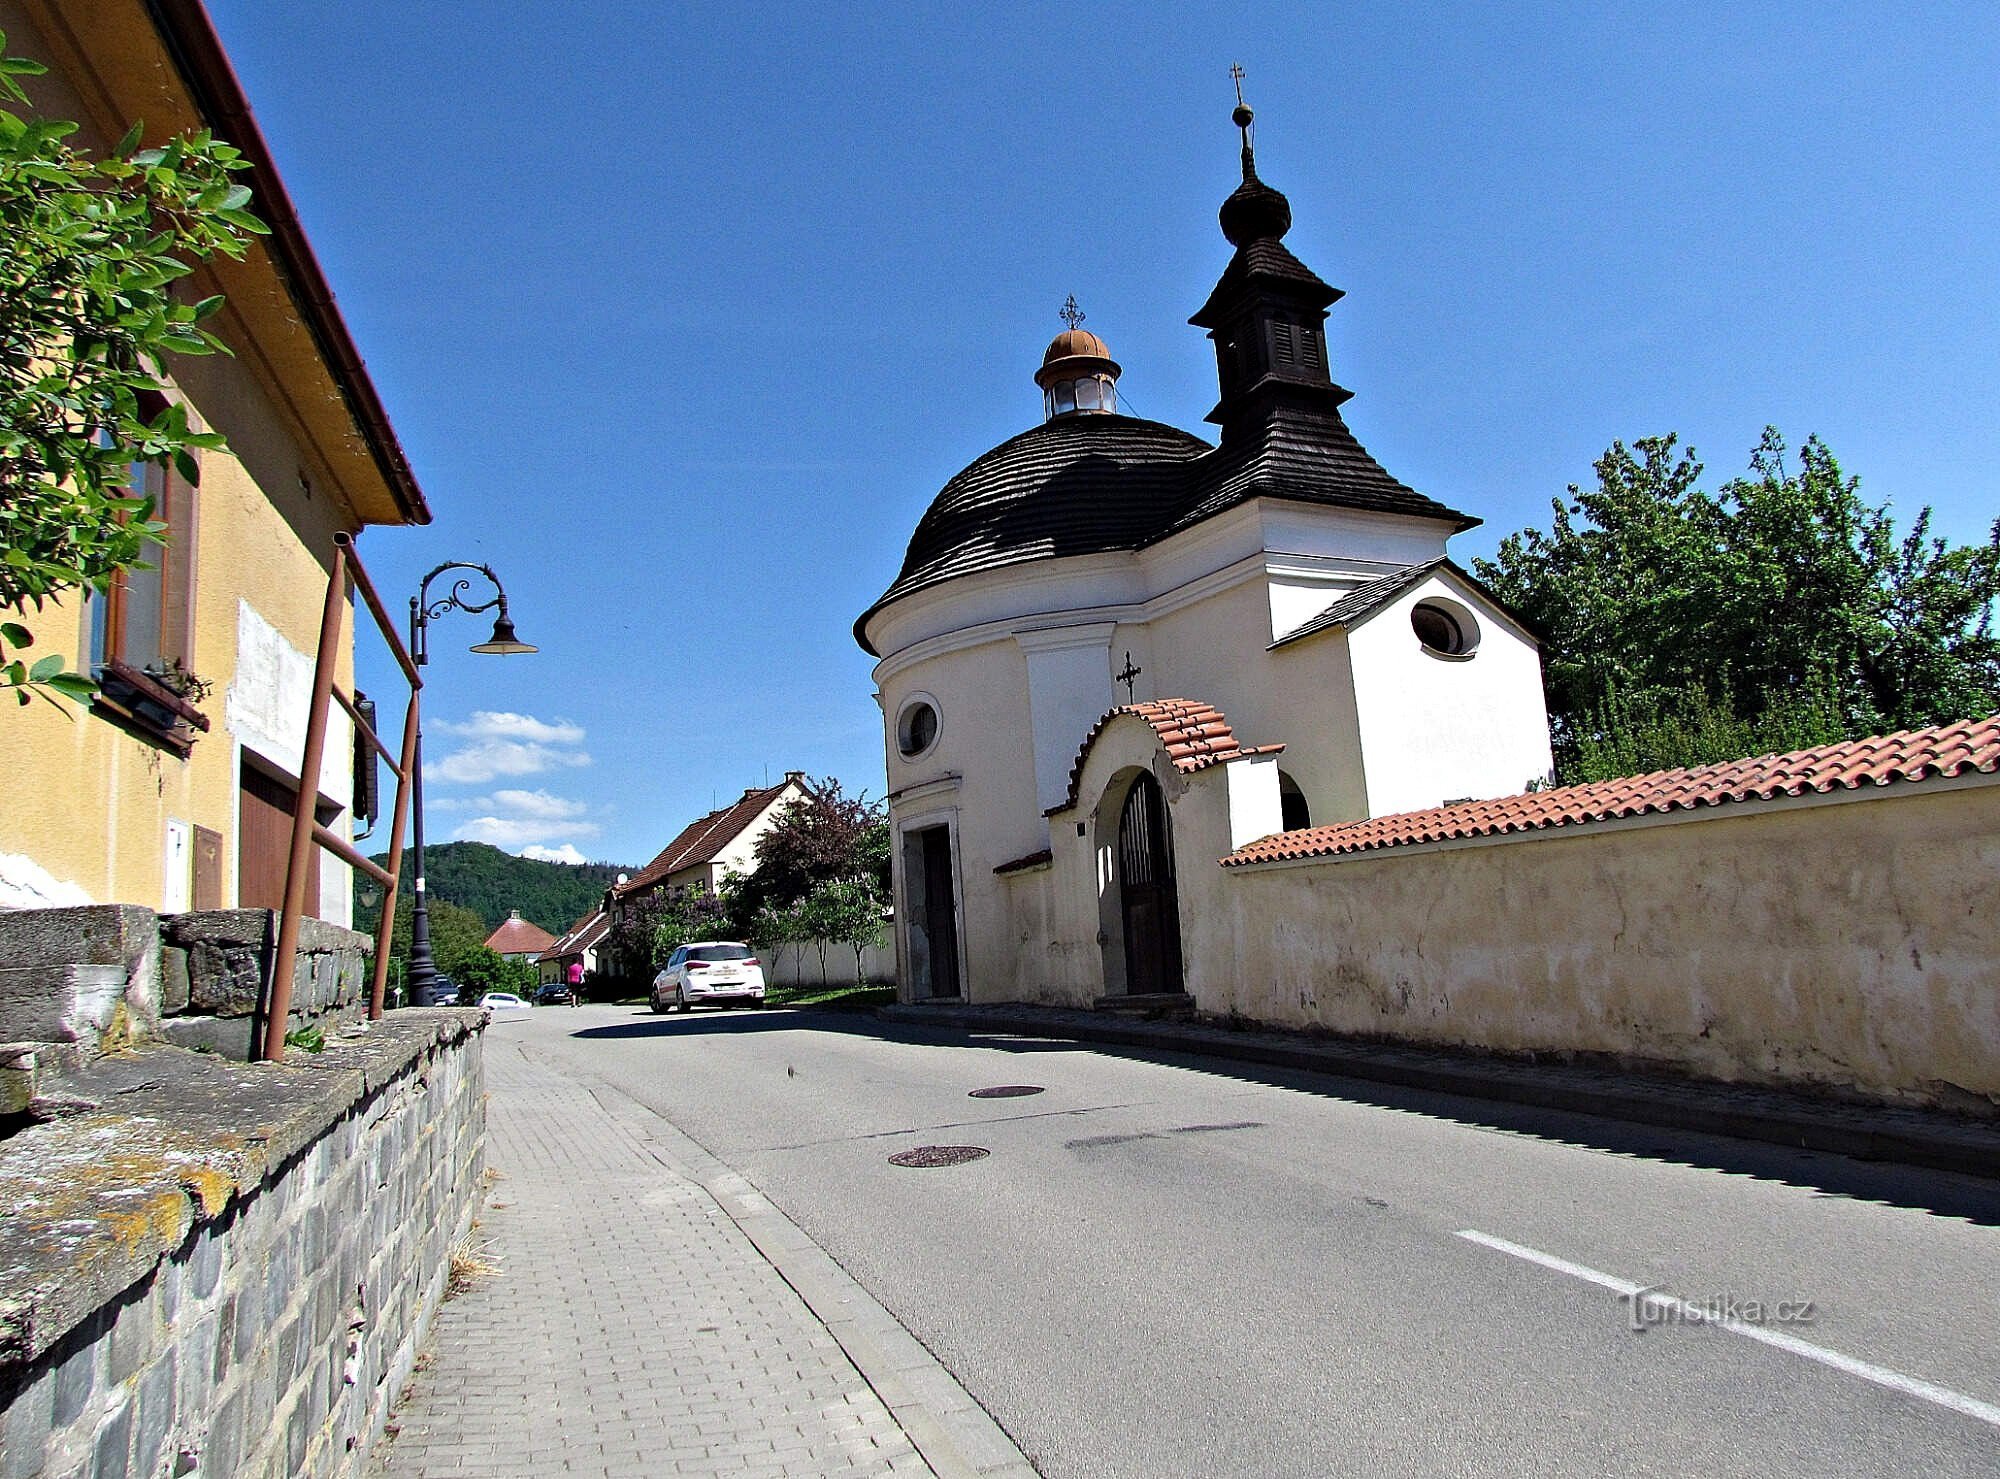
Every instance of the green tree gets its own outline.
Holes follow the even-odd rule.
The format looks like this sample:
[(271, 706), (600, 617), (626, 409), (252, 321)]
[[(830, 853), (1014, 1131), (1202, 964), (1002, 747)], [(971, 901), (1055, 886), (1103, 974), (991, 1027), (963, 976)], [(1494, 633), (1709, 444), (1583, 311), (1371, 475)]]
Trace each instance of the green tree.
[(459, 985), (458, 1001), (463, 1005), (476, 1005), (488, 991), (503, 991), (530, 998), (536, 986), (538, 973), (534, 963), (505, 957), (481, 943), (457, 954), (454, 964), (447, 972)]
[(1931, 534), (1928, 507), (1899, 538), (1887, 505), (1869, 506), (1824, 443), (1810, 438), (1791, 467), (1780, 433), (1767, 429), (1745, 475), (1710, 493), (1699, 487), (1703, 466), (1671, 436), (1614, 444), (1596, 464), (1597, 487), (1554, 502), (1552, 527), (1508, 536), (1492, 561), (1475, 561), (1475, 573), (1544, 637), (1544, 667), (1560, 779), (1572, 781), (1814, 744), (1989, 712), (2000, 704), (2000, 642), (1993, 633), (1993, 609), (2000, 592), (2000, 521), (1985, 544), (1955, 547)]
[[(862, 962), (866, 950), (881, 943), (886, 931), (884, 897), (872, 877), (863, 876), (832, 881), (817, 888), (808, 903), (816, 903), (814, 911), (824, 933), (821, 938), (847, 945), (854, 953), (856, 986), (866, 985)], [(822, 954), (822, 975), (824, 981), (824, 959)]]
[[(427, 904), (433, 960), (438, 970), (457, 979), (459, 966), (473, 952), (482, 948), (492, 930), (477, 913), (449, 901), (431, 895)], [(406, 971), (409, 956), (413, 905), (411, 893), (399, 891), (392, 944), (394, 958), (403, 962)], [(379, 920), (379, 894), (374, 901), (371, 921), (364, 927), (357, 917), (357, 926), (372, 936)]]
[(754, 870), (744, 879), (733, 900), (738, 928), (747, 931), (761, 909), (768, 905), (782, 907), (798, 904), (822, 883), (863, 874), (876, 874), (886, 879), (888, 847), (884, 804), (846, 795), (838, 779), (829, 777), (807, 782), (807, 794), (788, 802), (756, 844)]
[[(243, 256), (249, 238), (268, 230), (248, 209), (252, 191), (230, 179), (249, 162), (204, 130), (143, 148), (138, 125), (104, 158), (94, 159), (70, 146), (76, 123), (22, 116), (0, 105), (0, 610), (23, 615), (71, 589), (107, 590), (119, 570), (139, 564), (163, 532), (148, 500), (131, 492), (134, 463), (171, 464), (191, 483), (200, 475), (193, 451), (224, 449), (220, 434), (192, 430), (181, 404), (157, 401), (167, 384), (169, 356), (229, 352), (202, 324), (223, 305), (220, 296), (186, 302), (178, 286), (202, 259)], [(31, 695), (85, 697), (93, 686), (59, 654), (24, 656), (36, 639), (26, 623), (0, 621), (0, 684), (25, 704)], [(19, 79), (46, 71), (39, 62), (7, 53), (0, 33), (0, 104), (29, 104)]]

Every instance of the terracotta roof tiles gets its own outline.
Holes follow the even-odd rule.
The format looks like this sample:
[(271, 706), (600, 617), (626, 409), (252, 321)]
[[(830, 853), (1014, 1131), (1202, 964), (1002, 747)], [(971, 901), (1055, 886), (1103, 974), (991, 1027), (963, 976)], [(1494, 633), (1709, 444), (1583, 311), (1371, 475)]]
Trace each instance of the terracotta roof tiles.
[(1083, 740), (1070, 772), (1067, 800), (1045, 814), (1068, 810), (1076, 805), (1083, 766), (1098, 737), (1113, 720), (1128, 715), (1143, 719), (1151, 726), (1177, 771), (1189, 773), (1231, 760), (1282, 752), (1283, 744), (1247, 747), (1240, 744), (1222, 712), (1210, 704), (1183, 698), (1170, 698), (1118, 706), (1106, 712), (1092, 727)]
[(735, 804), (715, 810), (691, 823), (643, 869), (612, 891), (621, 899), (650, 889), (674, 872), (711, 861), (763, 812), (793, 781), (789, 778), (771, 787), (747, 789)]
[(1410, 845), (1535, 831), (1740, 802), (2000, 771), (2000, 715), (1781, 754), (1764, 756), (1527, 793), (1278, 834), (1256, 841), (1220, 860), (1225, 867), (1345, 855)]
[(486, 938), (485, 946), (502, 955), (531, 953), (538, 954), (555, 943), (555, 937), (539, 926), (514, 913)]

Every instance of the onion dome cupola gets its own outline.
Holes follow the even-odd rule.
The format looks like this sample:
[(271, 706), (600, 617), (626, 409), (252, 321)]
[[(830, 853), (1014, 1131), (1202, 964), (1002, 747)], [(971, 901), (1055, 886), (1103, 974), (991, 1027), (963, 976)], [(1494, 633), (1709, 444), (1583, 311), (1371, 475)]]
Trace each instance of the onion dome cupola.
[(1060, 313), (1068, 327), (1052, 340), (1034, 377), (1044, 396), (1045, 420), (1077, 414), (1115, 414), (1117, 410), (1115, 383), (1122, 370), (1099, 335), (1081, 328), (1084, 317), (1071, 294)]
[(1314, 402), (1331, 412), (1351, 396), (1330, 379), (1324, 329), (1326, 310), (1343, 295), (1300, 262), (1281, 242), (1293, 222), (1287, 197), (1257, 177), (1251, 130), (1254, 113), (1242, 102), (1239, 76), (1237, 105), (1231, 117), (1241, 133), (1242, 183), (1226, 198), (1219, 212), (1219, 225), (1236, 251), (1209, 298), (1189, 322), (1207, 330), (1216, 347), (1221, 398), (1207, 419), (1222, 426), (1225, 443), (1275, 397), (1294, 403)]

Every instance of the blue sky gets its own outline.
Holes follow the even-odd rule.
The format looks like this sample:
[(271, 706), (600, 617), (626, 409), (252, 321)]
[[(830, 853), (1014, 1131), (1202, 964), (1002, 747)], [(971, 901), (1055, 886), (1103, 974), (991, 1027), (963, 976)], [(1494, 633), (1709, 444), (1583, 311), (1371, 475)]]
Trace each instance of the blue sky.
[(696, 814), (791, 768), (882, 791), (881, 724), (850, 622), (893, 578), (911, 528), (941, 483), (975, 455), (1040, 418), (1031, 374), (1071, 292), (1123, 364), (1125, 409), (1199, 431), (1215, 391), (1209, 346), (1186, 322), (1228, 260), (1214, 211), (1238, 177), (1228, 65), (1245, 65), (1262, 176), (1291, 197), (1296, 254), (1349, 296), (1333, 309), (1328, 345), (1355, 432), (1399, 478), (1487, 520), (1452, 546), (1463, 561), (1531, 522), (1613, 441), (1677, 430), (1721, 480), (1743, 470), (1763, 424), (1827, 440), (1869, 498), (1936, 507), (1939, 531), (1971, 541), (1999, 514), (2000, 6), (1811, 4), (820, 6), (209, 1), (210, 7), (437, 518), (427, 530), (372, 530), (363, 553), (396, 606), (444, 559), (491, 562), (535, 658), (471, 657), (482, 619), (453, 613), (435, 626), (426, 697), (431, 832), (639, 864)]

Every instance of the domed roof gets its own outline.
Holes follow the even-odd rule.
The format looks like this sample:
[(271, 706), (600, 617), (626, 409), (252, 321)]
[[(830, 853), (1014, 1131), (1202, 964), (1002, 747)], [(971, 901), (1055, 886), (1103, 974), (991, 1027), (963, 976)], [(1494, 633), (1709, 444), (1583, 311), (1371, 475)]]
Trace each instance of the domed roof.
[(1092, 331), (1075, 328), (1057, 334), (1046, 351), (1043, 362), (1045, 366), (1063, 359), (1086, 356), (1110, 359), (1110, 351), (1104, 341)]
[(1111, 358), (1108, 346), (1101, 337), (1090, 331), (1073, 327), (1057, 334), (1048, 347), (1041, 367), (1035, 374), (1035, 382), (1045, 389), (1058, 380), (1080, 376), (1108, 375), (1115, 380), (1121, 373), (1121, 367)]
[(1223, 233), (1233, 246), (1243, 247), (1257, 241), (1281, 239), (1291, 227), (1292, 217), (1288, 197), (1258, 179), (1246, 153), (1244, 182), (1224, 200), (1218, 216)]
[(1121, 415), (1057, 417), (1001, 443), (951, 478), (934, 499), (913, 533), (897, 580), (855, 623), (855, 635), (865, 650), (874, 651), (865, 633), (866, 622), (884, 606), (912, 593), (964, 575), (1029, 562), (1138, 547), (1178, 514), (1185, 494), (1181, 465), (1212, 450), (1204, 440), (1165, 424)]

